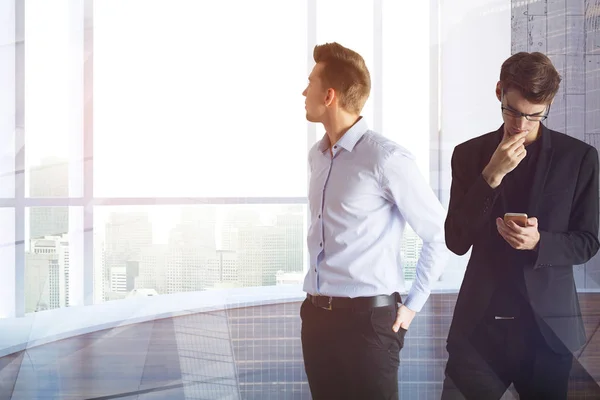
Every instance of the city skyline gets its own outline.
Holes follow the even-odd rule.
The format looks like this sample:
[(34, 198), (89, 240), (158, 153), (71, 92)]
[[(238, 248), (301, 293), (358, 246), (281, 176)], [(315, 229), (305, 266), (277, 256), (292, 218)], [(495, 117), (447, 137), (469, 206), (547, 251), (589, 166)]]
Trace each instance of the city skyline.
[[(146, 212), (112, 212), (106, 225), (103, 249), (105, 265), (97, 266), (106, 270), (102, 279), (108, 281), (104, 288), (110, 287), (108, 298), (123, 296), (125, 284), (128, 292), (134, 289), (151, 289), (160, 294), (225, 287), (263, 286), (276, 284), (277, 272), (303, 272), (304, 248), (302, 237), (304, 233), (304, 214), (301, 206), (289, 206), (276, 213), (276, 223), (266, 224), (260, 219), (258, 211), (246, 209), (230, 209), (224, 215), (223, 227), (217, 233), (216, 222), (219, 207), (209, 206), (205, 207), (186, 207), (182, 209), (179, 221), (170, 232), (168, 244), (151, 243), (150, 233), (153, 229)], [(217, 241), (224, 243), (217, 249)]]
[[(259, 212), (248, 207), (237, 209), (226, 206), (232, 213), (224, 213), (223, 227), (218, 234), (215, 222), (219, 206), (207, 207), (185, 207), (180, 214), (180, 221), (170, 233), (170, 244), (161, 244), (151, 241), (153, 228), (147, 212), (133, 211), (110, 212), (110, 218), (105, 222), (104, 236), (95, 231), (94, 255), (95, 262), (94, 269), (96, 302), (126, 298), (136, 289), (143, 294), (145, 289), (161, 294), (192, 290), (203, 290), (218, 288), (275, 285), (279, 282), (302, 283), (304, 276), (304, 264), (306, 256), (304, 223), (305, 218), (303, 206), (280, 207), (277, 222), (266, 225), (259, 219)], [(68, 305), (68, 246), (66, 250), (66, 262), (57, 254), (42, 256), (33, 253), (38, 246), (32, 244), (33, 251), (27, 253), (28, 293), (25, 297), (31, 298), (31, 292), (41, 296), (42, 309)], [(422, 242), (408, 226), (401, 247), (403, 273), (407, 281), (413, 280)], [(58, 242), (68, 243), (68, 233), (59, 237), (31, 238), (31, 242), (50, 242), (58, 249)], [(47, 286), (51, 278), (60, 283), (61, 289)], [(30, 270), (35, 265), (41, 275), (33, 278)], [(217, 233), (225, 245), (217, 249)], [(51, 296), (57, 296), (60, 290), (60, 300), (51, 301)], [(294, 215), (296, 220), (290, 225), (289, 218)], [(131, 267), (135, 270), (134, 276), (129, 276)], [(294, 261), (286, 267), (285, 259)], [(32, 311), (29, 298), (28, 312)], [(196, 215), (196, 220), (190, 219), (190, 215)], [(42, 271), (45, 261), (47, 270)]]
[[(122, 299), (132, 295), (168, 294), (177, 292), (253, 286), (268, 286), (287, 283), (302, 284), (308, 255), (306, 245), (307, 204), (233, 204), (205, 205), (95, 206), (94, 211), (93, 231), (94, 239), (94, 302)], [(69, 232), (69, 207), (32, 207), (27, 209), (26, 251), (26, 300), (28, 312), (68, 306), (69, 279), (68, 244), (70, 235), (81, 235), (83, 232)], [(66, 197), (68, 190), (68, 163), (59, 157), (45, 158), (44, 164), (29, 170), (30, 195), (41, 197)], [(400, 248), (405, 279), (413, 280), (421, 244), (420, 240), (408, 225)], [(45, 243), (51, 254), (39, 254), (38, 243)]]
[[(306, 124), (302, 93), (308, 75), (306, 54), (316, 42), (338, 41), (362, 54), (373, 76), (373, 93), (362, 113), (371, 127), (413, 152), (425, 179), (429, 180), (430, 123), (429, 70), (403, 61), (402, 53), (396, 51), (395, 41), (374, 36), (374, 7), (356, 0), (346, 16), (355, 21), (363, 21), (367, 33), (355, 31), (351, 24), (335, 27), (325, 21), (335, 16), (342, 0), (316, 3), (315, 16), (301, 3), (268, 5), (281, 17), (259, 26), (245, 17), (258, 6), (240, 2), (241, 12), (231, 14), (228, 6), (220, 3), (187, 2), (168, 7), (158, 4), (141, 3), (124, 2), (115, 14), (113, 6), (100, 1), (93, 4), (93, 81), (84, 81), (83, 52), (90, 50), (76, 19), (75, 5), (64, 1), (53, 4), (38, 0), (25, 2), (25, 23), (24, 104), (26, 197), (82, 198), (84, 194), (84, 161), (93, 163), (92, 193), (95, 198), (146, 198), (233, 197), (243, 203), (245, 198), (307, 198), (306, 158), (310, 147), (323, 136), (323, 126)], [(94, 262), (101, 265), (114, 263), (101, 249), (111, 211), (148, 212), (151, 244), (158, 249), (168, 245), (184, 206), (94, 206), (92, 227), (79, 226), (84, 208), (60, 201), (61, 207), (26, 207), (25, 249), (29, 251), (32, 238), (68, 233), (80, 247), (85, 230), (93, 229)], [(248, 206), (260, 213), (255, 232), (242, 227), (232, 235), (223, 210), (240, 210), (242, 205), (219, 206), (214, 225), (215, 249), (226, 250), (241, 237), (250, 246), (282, 246), (285, 252), (302, 255), (302, 267), (306, 267), (306, 238), (307, 204), (301, 205), (302, 235), (291, 232), (280, 236), (269, 233), (276, 213), (287, 206)], [(227, 74), (228, 84), (253, 94), (253, 105), (238, 97), (226, 108), (221, 81), (204, 79), (206, 76), (224, 76), (222, 65), (235, 65), (240, 55), (221, 51), (228, 46), (239, 48), (244, 57), (254, 56), (254, 42), (266, 39), (281, 51), (279, 68), (266, 69), (260, 64), (246, 65), (246, 74)], [(247, 122), (254, 120), (260, 105), (269, 102), (264, 85), (276, 85), (279, 96), (269, 122), (249, 131)], [(208, 63), (189, 47), (197, 43), (197, 38), (219, 32), (219, 42), (203, 42), (203, 52), (218, 54), (221, 63)], [(242, 38), (208, 15), (228, 15), (227, 23), (251, 32)], [(399, 90), (412, 91), (400, 78), (413, 75), (421, 90), (410, 96), (397, 96)], [(416, 42), (405, 43), (405, 48), (427, 62), (430, 50)], [(82, 111), (87, 110), (83, 94), (93, 91), (93, 120), (88, 120)], [(92, 122), (93, 140), (90, 153), (84, 153), (86, 121)], [(261, 255), (245, 254), (273, 269), (276, 254)], [(103, 268), (94, 268), (95, 286), (112, 280)], [(114, 288), (128, 287), (127, 271), (115, 272)], [(398, 38), (397, 24), (383, 23), (385, 38)], [(392, 2), (386, 5), (385, 20), (404, 10)], [(59, 159), (62, 166), (53, 168), (56, 180), (43, 167)], [(146, 95), (149, 81), (165, 82), (154, 87), (151, 96)], [(130, 18), (135, 18), (138, 35), (131, 35)], [(170, 29), (156, 31), (156, 21)], [(73, 253), (81, 263), (81, 248)], [(273, 29), (287, 34), (272, 37)], [(171, 73), (173, 64), (179, 66), (177, 75)], [(231, 118), (230, 107), (236, 108), (236, 118)], [(373, 46), (374, 39), (381, 44), (377, 52)], [(374, 111), (374, 98), (382, 108)], [(50, 176), (36, 181), (36, 174)], [(218, 255), (230, 262), (225, 252)], [(385, 55), (383, 67), (379, 58)], [(315, 37), (306, 34), (315, 30)]]

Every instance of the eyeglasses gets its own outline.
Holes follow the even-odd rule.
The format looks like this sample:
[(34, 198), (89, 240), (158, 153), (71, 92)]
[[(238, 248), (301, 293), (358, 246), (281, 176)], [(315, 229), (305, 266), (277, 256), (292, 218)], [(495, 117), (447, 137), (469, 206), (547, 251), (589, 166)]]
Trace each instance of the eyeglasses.
[(547, 119), (550, 108), (550, 106), (548, 106), (548, 110), (545, 115), (532, 114), (528, 114), (522, 113), (512, 109), (501, 106), (502, 113), (513, 118), (519, 118), (524, 117), (529, 121), (537, 121), (535, 122), (543, 121)]
[[(518, 118), (525, 117), (529, 121), (539, 122), (547, 119), (550, 109), (550, 105), (547, 106), (546, 114), (542, 115), (538, 115), (541, 113), (527, 114), (523, 113), (513, 109), (505, 107), (501, 105), (501, 109), (503, 114), (510, 117), (514, 118)], [(501, 102), (504, 96), (502, 91)]]

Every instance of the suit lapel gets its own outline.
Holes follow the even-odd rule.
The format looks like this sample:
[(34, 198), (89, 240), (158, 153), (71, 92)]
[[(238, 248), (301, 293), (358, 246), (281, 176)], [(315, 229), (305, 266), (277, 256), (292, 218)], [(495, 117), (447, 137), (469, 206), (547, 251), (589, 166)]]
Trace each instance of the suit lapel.
[(528, 202), (528, 208), (530, 215), (528, 215), (537, 217), (539, 202), (542, 196), (544, 186), (546, 182), (552, 159), (553, 151), (551, 144), (551, 131), (542, 124), (539, 125), (542, 132), (541, 140), (542, 147), (540, 150), (539, 157), (535, 166), (535, 170), (529, 197)]

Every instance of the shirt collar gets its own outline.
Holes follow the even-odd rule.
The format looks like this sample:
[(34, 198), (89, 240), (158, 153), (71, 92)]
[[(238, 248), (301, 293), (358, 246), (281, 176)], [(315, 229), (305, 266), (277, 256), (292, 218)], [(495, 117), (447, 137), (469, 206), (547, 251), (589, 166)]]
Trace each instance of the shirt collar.
[[(364, 117), (361, 116), (359, 120), (339, 139), (336, 145), (343, 148), (348, 151), (351, 152), (357, 143), (361, 138), (368, 130), (368, 125)], [(323, 153), (329, 149), (330, 145), (329, 137), (326, 133), (321, 140), (319, 144), (319, 150)]]

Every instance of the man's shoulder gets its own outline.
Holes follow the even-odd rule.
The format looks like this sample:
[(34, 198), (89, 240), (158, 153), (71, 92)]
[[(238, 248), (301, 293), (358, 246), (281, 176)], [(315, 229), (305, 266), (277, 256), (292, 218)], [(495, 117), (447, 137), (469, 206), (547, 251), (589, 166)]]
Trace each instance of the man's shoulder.
[(320, 138), (322, 139), (317, 140), (311, 147), (308, 153), (308, 160), (310, 164), (313, 160), (318, 159), (318, 155), (322, 153), (321, 148), (321, 144), (324, 138)]
[(312, 145), (309, 151), (309, 155), (314, 153), (318, 151), (320, 144), (322, 139), (319, 139)]
[(553, 151), (572, 153), (584, 154), (591, 150), (592, 151), (596, 151), (595, 147), (587, 143), (582, 140), (568, 135), (564, 133), (546, 128), (551, 137)]
[(463, 142), (459, 144), (455, 147), (455, 152), (461, 154), (467, 151), (472, 154), (472, 152), (482, 148), (483, 147), (492, 140), (498, 135), (498, 131), (497, 130), (489, 132), (473, 138)]
[(384, 160), (393, 155), (400, 155), (411, 159), (415, 159), (415, 157), (411, 151), (394, 141), (376, 132), (369, 130), (362, 136), (360, 143), (362, 149), (373, 154), (378, 160)]

